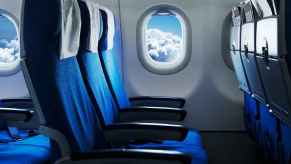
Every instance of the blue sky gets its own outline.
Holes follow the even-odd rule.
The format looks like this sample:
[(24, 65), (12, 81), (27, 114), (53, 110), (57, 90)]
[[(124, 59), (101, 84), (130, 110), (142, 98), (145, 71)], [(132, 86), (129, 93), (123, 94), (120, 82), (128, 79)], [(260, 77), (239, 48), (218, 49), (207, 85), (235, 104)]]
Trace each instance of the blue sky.
[(182, 33), (181, 28), (182, 30), (181, 25), (178, 19), (174, 16), (161, 16), (155, 15), (154, 17), (153, 15), (149, 22), (148, 27), (148, 29), (155, 28), (162, 30), (160, 31), (168, 32), (172, 33), (181, 37)]
[(5, 39), (3, 40), (8, 40), (8, 41), (16, 39), (17, 35), (17, 34), (14, 24), (8, 19), (6, 17), (0, 16), (0, 40)]

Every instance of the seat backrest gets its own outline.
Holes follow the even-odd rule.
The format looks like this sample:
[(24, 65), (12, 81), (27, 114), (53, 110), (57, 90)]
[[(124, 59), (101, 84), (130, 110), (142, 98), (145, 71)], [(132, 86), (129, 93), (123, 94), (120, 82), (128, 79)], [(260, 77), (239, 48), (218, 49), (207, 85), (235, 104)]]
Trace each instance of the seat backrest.
[[(77, 35), (79, 34), (81, 25), (78, 19), (80, 13), (78, 5), (75, 0), (43, 0), (39, 1), (25, 1), (23, 15), (23, 30), (22, 34), (23, 42), (22, 47), (24, 54), (22, 58), (23, 67), (25, 66), (30, 77), (31, 81), (36, 97), (32, 98), (37, 99), (44, 114), (48, 126), (61, 132), (66, 136), (74, 152), (83, 151), (91, 151), (97, 148), (104, 147), (106, 142), (102, 134), (98, 118), (85, 87), (76, 57), (76, 54), (60, 54), (60, 46), (69, 46), (78, 41), (78, 35), (72, 40), (68, 39), (66, 44), (60, 44), (60, 36), (65, 36), (66, 32)], [(71, 50), (77, 47), (69, 47)], [(62, 22), (65, 20), (73, 22)]]
[(246, 1), (242, 6), (243, 11), (242, 9), (243, 20), (241, 38), (241, 54), (243, 63), (252, 93), (252, 96), (262, 103), (266, 103), (267, 105), (267, 100), (265, 94), (264, 86), (263, 86), (259, 71), (257, 64), (255, 53), (256, 49), (255, 48), (256, 24), (257, 18), (257, 14), (252, 2), (250, 1)]
[[(82, 19), (82, 28), (81, 43), (80, 51), (78, 56), (78, 60), (83, 77), (84, 80), (92, 101), (99, 114), (100, 118), (103, 118), (103, 125), (107, 125), (113, 123), (117, 119), (118, 109), (113, 97), (111, 93), (104, 74), (99, 55), (98, 49), (88, 48), (88, 44), (99, 44), (98, 41), (101, 37), (103, 33), (103, 23), (99, 8), (98, 7), (98, 11), (93, 11), (94, 3), (87, 2), (82, 0), (80, 3)], [(89, 28), (100, 28), (99, 35), (87, 33), (84, 31), (89, 31), (94, 30)], [(95, 24), (93, 21), (98, 21), (99, 27), (92, 26), (91, 24)], [(95, 19), (91, 22), (87, 17), (94, 17)], [(84, 40), (90, 40), (95, 43), (84, 42)], [(97, 39), (87, 39), (93, 37)]]
[[(257, 22), (256, 49), (257, 55), (257, 59), (261, 75), (269, 102), (270, 107), (275, 114), (284, 120), (288, 118), (288, 114), (291, 109), (291, 94), (290, 90), (291, 86), (290, 75), (288, 67), (291, 63), (288, 62), (288, 56), (291, 56), (285, 53), (286, 51), (285, 47), (281, 45), (286, 45), (286, 40), (288, 44), (289, 37), (285, 34), (290, 26), (288, 28), (288, 23), (284, 23), (285, 21), (288, 22), (286, 17), (288, 17), (287, 12), (291, 6), (281, 5), (284, 8), (280, 8), (278, 1), (272, 0), (273, 1), (265, 0), (257, 0), (258, 9), (261, 14), (260, 20)], [(287, 25), (285, 28), (283, 24)], [(289, 49), (288, 45), (286, 49)], [(287, 30), (285, 32), (284, 28)]]
[(245, 73), (245, 69), (242, 63), (241, 54), (240, 55), (241, 47), (241, 22), (242, 24), (241, 15), (241, 8), (239, 7), (234, 7), (232, 10), (232, 15), (231, 34), (230, 42), (231, 44), (231, 52), (230, 52), (236, 75), (239, 82), (239, 85), (242, 90), (247, 93), (250, 94), (250, 91), (247, 78)]
[(113, 95), (116, 102), (119, 107), (119, 109), (122, 109), (127, 108), (131, 106), (126, 90), (124, 85), (124, 81), (122, 75), (121, 60), (122, 56), (121, 31), (118, 20), (110, 11), (103, 11), (101, 12), (103, 19), (103, 26), (104, 24), (102, 39), (101, 37), (100, 44), (100, 56), (107, 82)]

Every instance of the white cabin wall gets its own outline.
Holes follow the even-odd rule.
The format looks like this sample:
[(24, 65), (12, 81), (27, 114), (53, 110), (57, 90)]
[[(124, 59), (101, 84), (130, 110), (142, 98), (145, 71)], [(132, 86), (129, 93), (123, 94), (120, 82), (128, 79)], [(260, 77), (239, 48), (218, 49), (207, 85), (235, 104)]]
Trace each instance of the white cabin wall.
[[(187, 99), (186, 109), (188, 113), (186, 118), (185, 125), (202, 130), (243, 130), (243, 100), (242, 93), (239, 91), (238, 84), (233, 73), (224, 63), (221, 52), (222, 29), (225, 17), (228, 15), (232, 7), (241, 0), (160, 0), (120, 0), (121, 21), (122, 25), (124, 62), (123, 62), (125, 82), (129, 96), (168, 96), (181, 97)], [(184, 11), (190, 21), (192, 28), (192, 51), (191, 60), (188, 66), (181, 72), (171, 75), (158, 75), (148, 72), (139, 61), (137, 49), (137, 29), (138, 21), (144, 12), (150, 7), (159, 4), (167, 4), (176, 6)]]

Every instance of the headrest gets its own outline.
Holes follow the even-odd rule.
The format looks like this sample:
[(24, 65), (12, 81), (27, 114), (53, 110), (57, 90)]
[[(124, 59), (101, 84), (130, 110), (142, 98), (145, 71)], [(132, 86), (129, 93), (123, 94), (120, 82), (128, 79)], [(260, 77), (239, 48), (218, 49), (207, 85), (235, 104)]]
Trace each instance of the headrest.
[(234, 7), (232, 10), (232, 17), (233, 25), (236, 26), (240, 26), (241, 22), (241, 12), (239, 7)]
[(79, 6), (77, 0), (60, 0), (61, 4), (60, 9), (60, 28), (61, 32), (60, 37), (60, 58), (63, 59), (72, 57), (77, 55), (78, 53), (80, 41), (81, 27), (81, 15)]
[(99, 40), (98, 36), (101, 35), (102, 31), (100, 27), (100, 15), (99, 6), (98, 4), (91, 1), (82, 0), (81, 2), (82, 4), (82, 19), (83, 23), (82, 38), (82, 48), (83, 48), (94, 53), (97, 53), (98, 51)]
[(260, 16), (260, 17), (264, 18), (265, 17), (269, 17), (273, 15), (276, 15), (277, 13), (276, 6), (274, 9), (275, 4), (274, 1), (270, 2), (269, 0), (252, 0), (253, 3), (256, 9)]
[(243, 9), (244, 21), (245, 23), (249, 23), (254, 22), (255, 18), (254, 7), (251, 1), (248, 1), (244, 4)]
[(106, 15), (107, 20), (105, 21), (106, 23), (103, 27), (107, 28), (105, 29), (107, 30), (104, 29), (105, 32), (106, 30), (106, 35), (106, 40), (104, 44), (106, 44), (103, 48), (107, 50), (109, 50), (113, 49), (114, 44), (115, 28), (115, 23), (114, 16), (112, 12), (106, 9), (104, 10)]
[(100, 10), (99, 14), (100, 12), (99, 16), (100, 20), (100, 31), (98, 39), (99, 39), (99, 43), (100, 45), (100, 41), (104, 34), (105, 33), (104, 28), (104, 23), (102, 15), (102, 13)]

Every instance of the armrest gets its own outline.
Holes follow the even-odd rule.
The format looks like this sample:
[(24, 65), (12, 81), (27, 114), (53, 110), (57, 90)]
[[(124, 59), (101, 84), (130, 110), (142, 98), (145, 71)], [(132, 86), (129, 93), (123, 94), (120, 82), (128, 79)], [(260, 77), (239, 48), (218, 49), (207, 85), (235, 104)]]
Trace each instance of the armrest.
[(186, 100), (182, 98), (178, 98), (164, 97), (156, 97), (144, 96), (142, 97), (134, 97), (130, 98), (130, 102), (131, 102), (133, 106), (149, 106), (166, 107), (183, 108), (185, 104)]
[(33, 108), (33, 102), (31, 98), (8, 98), (6, 99), (0, 99), (1, 103), (4, 106), (2, 107), (13, 108)]
[(187, 164), (191, 164), (192, 156), (189, 154), (182, 153), (177, 151), (157, 150), (134, 149), (102, 149), (104, 150), (99, 150), (94, 152), (84, 153), (73, 153), (69, 159), (62, 160), (60, 163), (63, 164), (71, 163), (78, 164), (86, 161), (90, 163), (105, 163), (107, 164), (112, 163), (116, 164), (117, 163), (131, 163), (148, 164), (149, 162), (154, 163), (172, 163)]
[(165, 140), (172, 140), (183, 141), (188, 133), (188, 129), (181, 125), (166, 124), (156, 123), (119, 123), (117, 124), (113, 124), (108, 126), (104, 129), (104, 133), (105, 137), (108, 141), (114, 145), (122, 145), (137, 142), (159, 142)]
[(127, 108), (120, 111), (119, 117), (119, 121), (123, 122), (138, 121), (154, 120), (173, 121), (183, 121), (185, 118), (187, 112), (184, 110), (180, 108), (157, 107), (148, 107), (144, 106), (142, 107), (137, 107)]
[(30, 121), (30, 120), (33, 116), (34, 115), (34, 111), (27, 109), (10, 108), (0, 108), (0, 119), (8, 121), (22, 121), (26, 122)]

